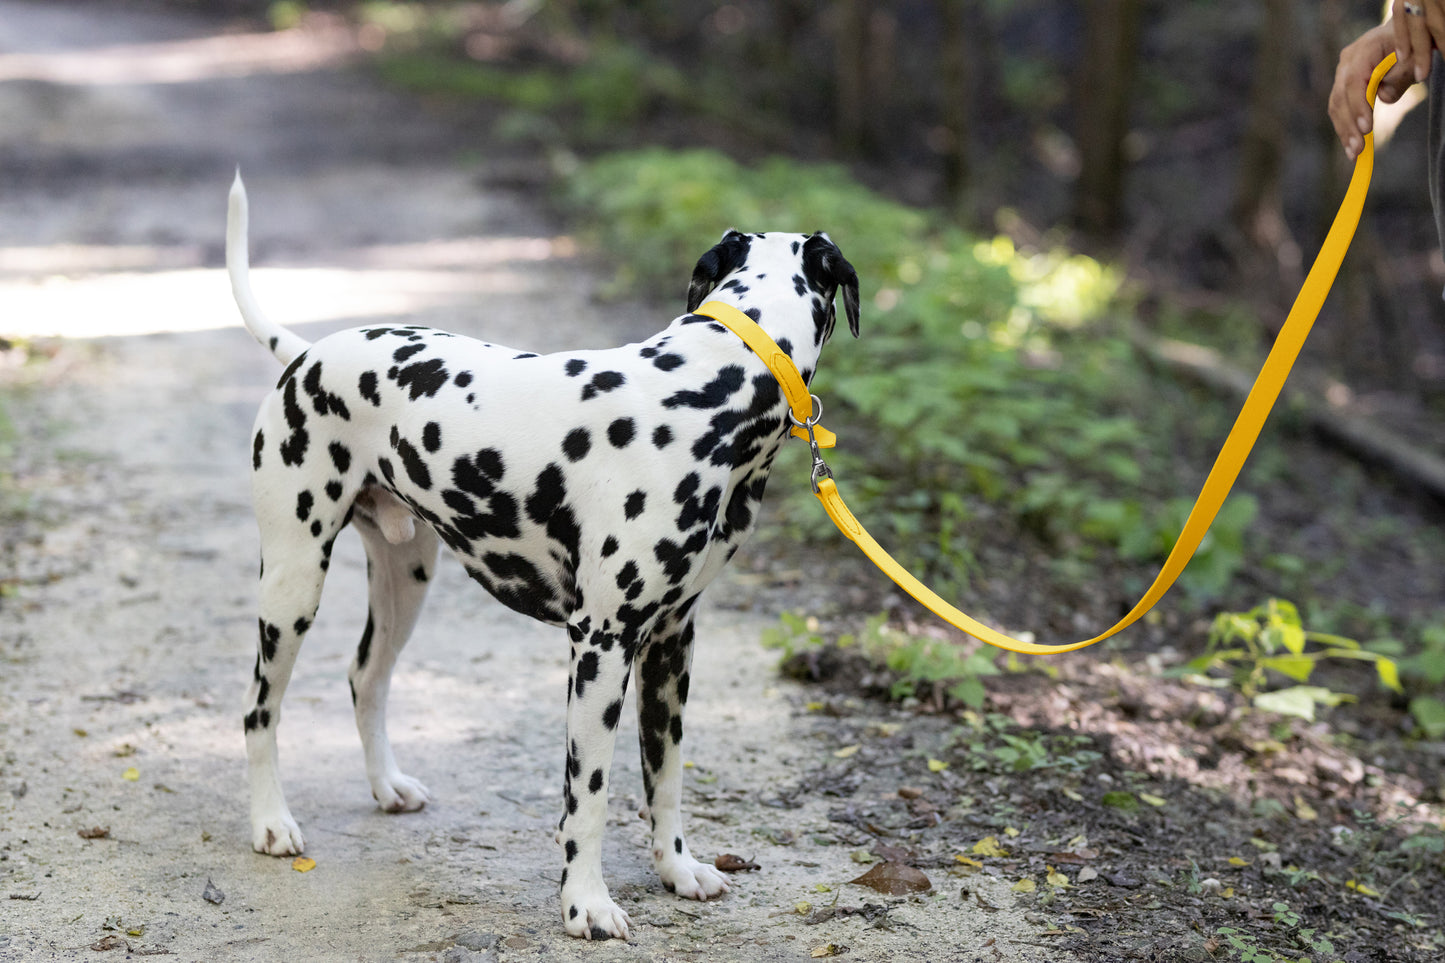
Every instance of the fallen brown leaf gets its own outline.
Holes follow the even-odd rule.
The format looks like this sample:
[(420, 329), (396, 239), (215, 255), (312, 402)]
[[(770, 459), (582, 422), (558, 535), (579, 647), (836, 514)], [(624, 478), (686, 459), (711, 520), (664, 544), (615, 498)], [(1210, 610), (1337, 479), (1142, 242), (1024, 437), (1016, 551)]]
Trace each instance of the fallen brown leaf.
[(760, 864), (733, 854), (724, 853), (717, 856), (714, 864), (717, 869), (724, 872), (735, 872), (760, 870)]
[(80, 838), (89, 840), (109, 838), (110, 831), (109, 827), (93, 827), (91, 828), (78, 830), (77, 834)]
[(931, 882), (925, 874), (915, 868), (902, 863), (890, 861), (877, 864), (862, 875), (850, 881), (851, 884), (865, 886), (886, 895), (901, 895), (924, 892), (932, 888)]

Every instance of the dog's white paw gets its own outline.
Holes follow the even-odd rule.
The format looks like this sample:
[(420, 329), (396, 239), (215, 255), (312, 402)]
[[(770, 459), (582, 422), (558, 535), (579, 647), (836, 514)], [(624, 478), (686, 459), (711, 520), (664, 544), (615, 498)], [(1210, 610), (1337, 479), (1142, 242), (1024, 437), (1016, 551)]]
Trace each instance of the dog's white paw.
[(432, 799), (430, 792), (422, 783), (396, 770), (373, 783), (372, 792), (381, 809), (387, 812), (395, 813), (416, 811), (425, 807)]
[(665, 886), (680, 897), (703, 901), (719, 896), (729, 891), (730, 887), (726, 877), (714, 867), (687, 856), (670, 855), (666, 858), (655, 861), (656, 869)]
[(305, 842), (298, 825), (288, 812), (262, 820), (258, 820), (253, 823), (253, 848), (256, 852), (276, 856), (299, 855), (304, 852)]
[(569, 892), (564, 889), (562, 900), (564, 927), (568, 935), (589, 940), (619, 939), (625, 941), (629, 938), (630, 917), (611, 900), (604, 887), (600, 893)]

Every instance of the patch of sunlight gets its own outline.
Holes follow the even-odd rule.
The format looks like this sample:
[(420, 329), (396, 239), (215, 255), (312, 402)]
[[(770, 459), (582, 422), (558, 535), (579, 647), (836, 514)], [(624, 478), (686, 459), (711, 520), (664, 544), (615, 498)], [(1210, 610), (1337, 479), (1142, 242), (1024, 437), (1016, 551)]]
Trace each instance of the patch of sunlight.
[(268, 33), (227, 35), (178, 41), (119, 45), (74, 51), (0, 54), (0, 80), (36, 80), (75, 86), (187, 83), (216, 78), (244, 76), (261, 73), (294, 73), (317, 69), (350, 56), (359, 50), (352, 31), (338, 24)]
[[(184, 247), (59, 245), (0, 248), (0, 336), (90, 338), (215, 329), (240, 325), (224, 269), (199, 267), (200, 251)], [(262, 267), (252, 270), (252, 283), (267, 312), (282, 325), (416, 315), (424, 310), (476, 303), (490, 295), (539, 291), (547, 281), (519, 266), (574, 256), (575, 244), (567, 237), (463, 238), (365, 248), (344, 252), (345, 267)]]
[[(238, 326), (240, 321), (224, 270), (189, 269), (148, 273), (119, 273), (80, 278), (52, 277), (37, 281), (0, 280), (0, 334), (22, 337), (92, 338), (192, 331)], [(425, 309), (471, 302), (487, 294), (533, 291), (537, 283), (516, 272), (501, 270), (474, 274), (446, 271), (406, 270), (353, 270), (333, 268), (272, 268), (253, 271), (253, 284), (260, 300), (274, 320), (288, 326), (322, 321), (407, 316)]]

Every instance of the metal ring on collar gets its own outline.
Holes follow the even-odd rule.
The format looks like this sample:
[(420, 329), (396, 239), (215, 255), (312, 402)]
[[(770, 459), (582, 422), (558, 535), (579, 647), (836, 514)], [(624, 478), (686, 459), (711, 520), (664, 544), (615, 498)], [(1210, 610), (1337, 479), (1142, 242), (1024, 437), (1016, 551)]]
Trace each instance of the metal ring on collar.
[(817, 395), (810, 395), (811, 405), (810, 417), (805, 421), (800, 421), (790, 408), (788, 414), (790, 421), (799, 428), (810, 429), (821, 421), (823, 410), (823, 404)]
[(1401, 6), (1407, 15), (1419, 17), (1424, 15), (1424, 9), (1419, 3), (1405, 2)]

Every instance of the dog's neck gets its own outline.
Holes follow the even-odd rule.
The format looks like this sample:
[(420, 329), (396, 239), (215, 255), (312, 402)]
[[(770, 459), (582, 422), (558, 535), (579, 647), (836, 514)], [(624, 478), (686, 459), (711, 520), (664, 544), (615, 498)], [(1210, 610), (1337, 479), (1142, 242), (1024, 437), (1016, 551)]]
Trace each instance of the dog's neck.
[(829, 307), (821, 295), (810, 291), (802, 297), (798, 295), (794, 282), (784, 278), (781, 285), (769, 284), (766, 277), (761, 281), (753, 280), (751, 286), (744, 294), (720, 286), (708, 299), (733, 306), (755, 320), (758, 324), (792, 359), (806, 381), (810, 382), (826, 339)]

